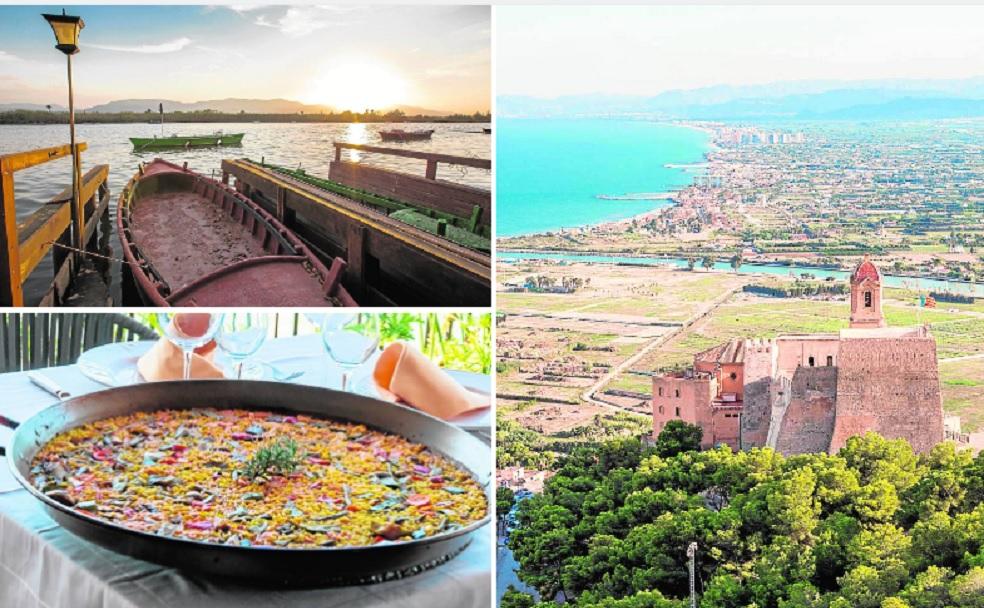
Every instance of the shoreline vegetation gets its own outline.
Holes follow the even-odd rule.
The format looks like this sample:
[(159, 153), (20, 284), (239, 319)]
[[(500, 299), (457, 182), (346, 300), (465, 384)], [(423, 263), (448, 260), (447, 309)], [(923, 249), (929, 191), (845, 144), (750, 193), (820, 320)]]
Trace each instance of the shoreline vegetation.
[[(244, 111), (236, 113), (203, 110), (190, 112), (176, 111), (166, 113), (165, 123), (370, 123), (491, 123), (491, 113), (455, 114), (440, 116), (408, 115), (399, 110), (383, 113), (372, 111), (365, 112), (277, 113), (248, 113)], [(75, 117), (76, 124), (160, 124), (160, 114), (149, 109), (144, 112), (93, 112), (77, 111)], [(0, 111), (0, 125), (31, 125), (68, 124), (68, 111), (22, 110)]]

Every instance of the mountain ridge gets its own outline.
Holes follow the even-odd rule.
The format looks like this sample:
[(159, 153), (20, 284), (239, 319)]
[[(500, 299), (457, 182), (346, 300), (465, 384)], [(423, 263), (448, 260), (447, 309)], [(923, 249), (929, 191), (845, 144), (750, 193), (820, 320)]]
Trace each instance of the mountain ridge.
[[(867, 108), (862, 113), (870, 119), (888, 119), (923, 114), (930, 116), (941, 113), (950, 116), (984, 116), (980, 101), (984, 99), (984, 76), (966, 79), (912, 80), (896, 79), (861, 81), (792, 81), (748, 86), (718, 85), (693, 89), (666, 91), (653, 96), (589, 94), (541, 98), (518, 95), (502, 95), (497, 98), (499, 115), (506, 117), (539, 116), (565, 116), (611, 114), (648, 114), (665, 119), (749, 119), (760, 118), (812, 119), (852, 115), (852, 108)], [(913, 104), (936, 108), (919, 112)]]

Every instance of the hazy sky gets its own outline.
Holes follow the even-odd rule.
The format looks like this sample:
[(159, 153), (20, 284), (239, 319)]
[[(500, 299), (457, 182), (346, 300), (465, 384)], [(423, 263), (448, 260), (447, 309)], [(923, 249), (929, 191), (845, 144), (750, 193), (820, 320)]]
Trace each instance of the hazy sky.
[[(123, 98), (162, 98), (187, 102), (231, 97), (292, 99), (308, 103), (360, 110), (403, 104), (431, 109), (471, 112), (490, 109), (490, 11), (488, 7), (444, 6), (295, 6), (69, 6), (69, 13), (83, 16), (86, 25), (80, 36), (81, 53), (73, 58), (78, 106), (83, 107)], [(39, 13), (60, 12), (61, 6), (0, 6), (0, 101), (67, 105), (65, 57), (54, 48), (54, 35)]]
[(984, 6), (942, 7), (872, 6), (784, 7), (780, 6), (600, 7), (531, 7), (508, 6), (496, 8), (497, 94), (518, 94), (545, 97), (583, 93), (644, 94), (722, 84), (757, 84), (793, 80), (912, 78), (960, 78), (984, 75)]

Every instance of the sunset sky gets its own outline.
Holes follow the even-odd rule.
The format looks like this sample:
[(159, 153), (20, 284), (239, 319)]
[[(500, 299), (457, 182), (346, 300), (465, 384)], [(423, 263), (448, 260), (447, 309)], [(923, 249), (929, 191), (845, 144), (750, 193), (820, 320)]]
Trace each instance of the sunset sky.
[[(490, 9), (482, 6), (176, 6), (68, 6), (69, 14), (82, 15), (86, 26), (80, 37), (81, 53), (74, 57), (76, 104), (82, 108), (114, 100), (132, 98), (170, 99), (186, 102), (234, 97), (262, 99), (283, 98), (340, 109), (365, 110), (407, 105), (436, 110), (470, 112), (490, 109)], [(0, 7), (0, 103), (67, 104), (65, 57), (54, 48), (54, 36), (40, 13), (61, 12), (61, 7), (41, 6)]]

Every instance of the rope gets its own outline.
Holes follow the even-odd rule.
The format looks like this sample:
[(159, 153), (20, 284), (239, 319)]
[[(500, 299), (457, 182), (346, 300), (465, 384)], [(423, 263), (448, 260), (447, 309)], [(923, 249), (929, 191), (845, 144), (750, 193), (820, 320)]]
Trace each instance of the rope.
[(44, 244), (73, 252), (83, 255), (103, 259), (109, 261), (117, 262), (134, 266), (138, 268), (142, 267), (146, 265), (146, 261), (136, 262), (130, 262), (126, 259), (108, 256), (80, 249), (60, 243), (52, 241), (49, 241)]

